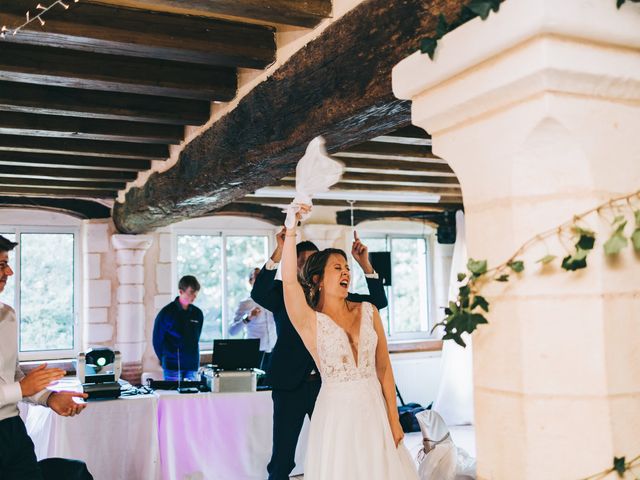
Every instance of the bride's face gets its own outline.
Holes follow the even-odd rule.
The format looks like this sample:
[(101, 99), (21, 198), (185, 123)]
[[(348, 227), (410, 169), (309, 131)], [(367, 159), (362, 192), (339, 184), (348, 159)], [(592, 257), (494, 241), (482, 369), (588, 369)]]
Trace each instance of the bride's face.
[(325, 266), (324, 271), (323, 278), (321, 282), (322, 292), (326, 295), (336, 296), (344, 298), (347, 296), (350, 282), (350, 271), (348, 261), (340, 254), (335, 253), (330, 255)]

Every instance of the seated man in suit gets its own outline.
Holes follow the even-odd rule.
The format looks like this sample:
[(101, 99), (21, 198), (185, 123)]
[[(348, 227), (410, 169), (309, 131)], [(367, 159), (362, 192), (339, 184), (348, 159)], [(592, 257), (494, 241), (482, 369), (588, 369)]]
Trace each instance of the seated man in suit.
[[(321, 384), (319, 374), (314, 362), (292, 324), (285, 309), (282, 282), (275, 280), (276, 269), (281, 259), (285, 233), (284, 229), (276, 235), (277, 246), (272, 255), (256, 278), (251, 294), (256, 303), (273, 313), (277, 331), (277, 340), (271, 356), (271, 363), (268, 373), (269, 382), (273, 389), (272, 398), (274, 406), (273, 427), (273, 446), (271, 460), (268, 465), (269, 480), (287, 480), (295, 465), (295, 452), (299, 435), (306, 415), (311, 416)], [(382, 282), (374, 271), (369, 261), (367, 247), (355, 236), (351, 254), (364, 271), (370, 295), (349, 294), (348, 299), (357, 302), (370, 302), (380, 309), (387, 307), (387, 301)], [(311, 241), (303, 241), (296, 246), (298, 271), (302, 269), (308, 257), (319, 250)]]

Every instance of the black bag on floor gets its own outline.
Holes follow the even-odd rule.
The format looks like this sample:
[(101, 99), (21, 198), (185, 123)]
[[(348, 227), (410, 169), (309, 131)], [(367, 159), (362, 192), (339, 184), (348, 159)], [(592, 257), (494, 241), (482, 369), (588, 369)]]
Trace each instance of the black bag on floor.
[(402, 428), (405, 433), (420, 432), (420, 427), (417, 419), (416, 414), (426, 409), (430, 408), (430, 406), (426, 408), (417, 403), (411, 403), (405, 404), (405, 403), (396, 385), (396, 393), (400, 401), (400, 406), (398, 406), (399, 419)]

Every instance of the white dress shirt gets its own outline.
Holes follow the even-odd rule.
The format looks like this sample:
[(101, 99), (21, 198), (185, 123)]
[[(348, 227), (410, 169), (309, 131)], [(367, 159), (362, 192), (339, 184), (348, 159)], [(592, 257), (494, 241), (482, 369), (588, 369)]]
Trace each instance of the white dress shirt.
[[(23, 399), (21, 388), (19, 382), (25, 376), (19, 366), (17, 349), (18, 343), (18, 327), (15, 312), (11, 307), (0, 302), (0, 421), (19, 415), (17, 403)], [(25, 397), (24, 400), (36, 404), (45, 405), (51, 392), (45, 389), (30, 397)]]
[[(250, 298), (241, 301), (234, 315), (234, 319), (229, 328), (230, 335), (237, 335), (244, 327), (246, 330), (246, 338), (256, 338), (260, 339), (260, 351), (271, 352), (275, 344), (277, 337), (276, 328), (272, 313), (260, 306)], [(246, 323), (243, 321), (250, 313), (254, 308), (259, 308), (260, 312)]]

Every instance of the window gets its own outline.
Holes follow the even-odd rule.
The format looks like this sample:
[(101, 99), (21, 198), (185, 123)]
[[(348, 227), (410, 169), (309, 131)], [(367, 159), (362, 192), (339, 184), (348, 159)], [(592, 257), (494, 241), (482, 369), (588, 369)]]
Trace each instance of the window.
[(11, 267), (15, 273), (0, 296), (0, 301), (13, 307), (16, 312), (19, 328), (19, 351), (21, 359), (60, 358), (76, 354), (79, 336), (76, 319), (77, 306), (76, 302), (77, 254), (76, 230), (67, 228), (54, 230), (34, 227), (1, 227), (2, 235), (20, 244), (9, 255)]
[(210, 349), (214, 338), (227, 338), (229, 325), (233, 318), (237, 305), (250, 294), (249, 276), (253, 268), (261, 268), (268, 257), (270, 231), (263, 234), (231, 233), (204, 234), (200, 233), (177, 233), (177, 268), (178, 276), (175, 285), (183, 275), (194, 275), (201, 285), (201, 290), (195, 303), (204, 312), (204, 324), (200, 341), (202, 349)]
[[(428, 238), (424, 236), (394, 235), (363, 237), (363, 241), (369, 248), (369, 252), (380, 251), (389, 251), (391, 255), (392, 285), (386, 288), (387, 295), (389, 302), (389, 307), (381, 311), (382, 321), (388, 336), (393, 339), (413, 338), (427, 336), (430, 330), (429, 311), (430, 267), (428, 247)], [(361, 269), (356, 265), (353, 270), (352, 290), (358, 292), (366, 292), (367, 288), (364, 276)]]

